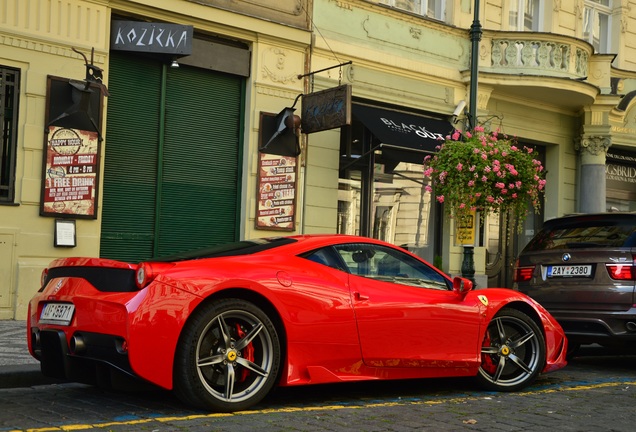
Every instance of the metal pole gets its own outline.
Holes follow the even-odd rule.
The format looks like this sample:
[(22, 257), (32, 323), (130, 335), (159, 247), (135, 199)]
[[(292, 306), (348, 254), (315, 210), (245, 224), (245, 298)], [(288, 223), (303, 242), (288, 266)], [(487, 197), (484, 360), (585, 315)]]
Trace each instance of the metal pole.
[(479, 20), (480, 0), (475, 0), (474, 5), (474, 19), (470, 29), (471, 49), (471, 62), (470, 85), (469, 112), (469, 124), (471, 130), (477, 125), (477, 98), (478, 76), (479, 43), (483, 34), (482, 27)]
[[(478, 67), (479, 45), (482, 35), (482, 27), (479, 20), (480, 0), (475, 0), (474, 5), (474, 19), (470, 29), (471, 49), (470, 97), (469, 100), (469, 129), (473, 129), (477, 124), (477, 98), (478, 76)], [(463, 261), (461, 269), (462, 277), (468, 278), (476, 285), (474, 277), (475, 272), (474, 263), (474, 245), (464, 245)], [(474, 223), (478, 223), (476, 220)]]

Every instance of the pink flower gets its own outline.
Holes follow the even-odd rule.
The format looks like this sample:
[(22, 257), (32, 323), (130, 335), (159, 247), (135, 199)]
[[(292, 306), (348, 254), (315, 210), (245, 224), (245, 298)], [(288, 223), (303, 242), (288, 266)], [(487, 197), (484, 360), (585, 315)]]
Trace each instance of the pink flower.
[(443, 203), (444, 201), (444, 196), (442, 195), (438, 196), (436, 198), (439, 203)]
[(461, 134), (458, 130), (454, 130), (456, 131), (452, 134), (452, 139), (455, 141), (459, 140), (459, 139), (461, 135)]
[(462, 163), (458, 163), (456, 167), (456, 168), (458, 171), (462, 171), (463, 167), (463, 164)]
[(486, 197), (486, 201), (490, 203), (492, 203), (496, 200), (491, 196), (490, 195)]
[(428, 177), (430, 177), (434, 170), (432, 169), (434, 168), (429, 167), (424, 171), (424, 175)]
[(432, 188), (430, 185), (426, 185), (425, 188), (426, 192), (427, 192), (431, 193), (433, 189)]
[(471, 133), (467, 131), (465, 134), (466, 137), (468, 138), (472, 138), (473, 135)]
[(495, 185), (495, 187), (500, 189), (504, 189), (505, 187), (504, 183), (498, 182)]
[(469, 187), (473, 187), (475, 184), (476, 183), (472, 180), (470, 180), (469, 182), (468, 180), (468, 185)]
[(461, 203), (459, 206), (460, 209), (466, 208), (464, 207), (466, 206), (465, 203)]

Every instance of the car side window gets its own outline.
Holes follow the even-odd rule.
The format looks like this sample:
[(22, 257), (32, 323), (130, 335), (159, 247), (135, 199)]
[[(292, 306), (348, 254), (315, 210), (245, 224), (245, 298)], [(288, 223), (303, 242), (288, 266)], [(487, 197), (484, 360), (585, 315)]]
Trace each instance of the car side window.
[(326, 247), (313, 251), (307, 254), (302, 257), (314, 262), (339, 270), (347, 272), (347, 269), (342, 262), (340, 258), (336, 253), (331, 247)]
[(361, 276), (383, 281), (424, 288), (441, 289), (445, 290), (450, 289), (447, 279), (431, 267), (407, 254), (391, 248), (379, 245), (359, 243), (360, 244), (347, 244), (334, 246), (336, 250), (346, 265), (350, 273)]

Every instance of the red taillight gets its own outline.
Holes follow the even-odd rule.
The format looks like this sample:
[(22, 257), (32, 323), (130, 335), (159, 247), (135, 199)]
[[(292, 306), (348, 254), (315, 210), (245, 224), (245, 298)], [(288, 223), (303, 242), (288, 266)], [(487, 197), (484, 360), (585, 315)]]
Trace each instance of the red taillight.
[(158, 274), (174, 266), (175, 265), (172, 263), (144, 262), (139, 264), (135, 276), (135, 281), (138, 288), (141, 289), (145, 287), (156, 278)]
[(610, 277), (615, 280), (629, 280), (631, 281), (636, 280), (636, 256), (635, 256), (632, 263), (625, 263), (615, 264), (616, 263), (609, 264), (605, 264)]
[(535, 269), (536, 265), (526, 266), (520, 267), (518, 260), (515, 265), (513, 282), (526, 282), (531, 279)]

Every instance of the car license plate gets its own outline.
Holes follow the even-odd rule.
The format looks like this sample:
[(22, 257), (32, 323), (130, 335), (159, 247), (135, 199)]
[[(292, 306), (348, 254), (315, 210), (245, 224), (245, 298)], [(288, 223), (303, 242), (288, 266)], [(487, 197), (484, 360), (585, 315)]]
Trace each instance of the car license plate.
[(74, 311), (74, 305), (67, 303), (49, 303), (45, 304), (41, 314), (39, 322), (46, 324), (52, 324), (65, 326), (70, 324)]
[(547, 277), (591, 277), (591, 265), (555, 265), (553, 266), (548, 266), (548, 270)]

